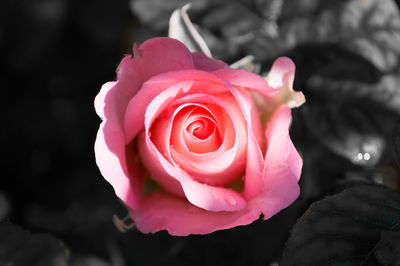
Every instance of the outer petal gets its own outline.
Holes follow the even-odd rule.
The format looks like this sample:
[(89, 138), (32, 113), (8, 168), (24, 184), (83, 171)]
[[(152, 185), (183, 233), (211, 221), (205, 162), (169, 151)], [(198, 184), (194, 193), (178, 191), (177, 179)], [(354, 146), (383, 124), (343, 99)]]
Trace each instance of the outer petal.
[(266, 80), (267, 80), (269, 86), (275, 89), (279, 89), (283, 87), (283, 86), (287, 86), (292, 87), (294, 79), (295, 71), (295, 65), (291, 59), (287, 57), (281, 57), (277, 59), (276, 59), (273, 64), (270, 71), (267, 76)]
[(192, 54), (194, 64), (197, 69), (202, 70), (209, 72), (228, 67), (228, 65), (222, 61), (213, 59), (209, 57), (202, 53), (197, 52)]
[(147, 40), (135, 50), (135, 57), (133, 61), (133, 71), (138, 72), (142, 82), (150, 78), (151, 77), (164, 72), (186, 69), (194, 69), (193, 61), (191, 53), (184, 44), (174, 39), (165, 37), (160, 37)]
[(266, 132), (266, 136), (268, 143), (268, 147), (265, 159), (264, 172), (264, 176), (265, 186), (262, 193), (257, 200), (263, 213), (267, 219), (276, 213), (290, 205), (299, 195), (300, 189), (297, 183), (300, 177), (302, 164), (302, 159), (295, 149), (291, 141), (289, 134), (289, 128), (291, 120), (291, 111), (288, 106), (283, 105), (277, 109), (268, 122)]
[(267, 96), (272, 97), (277, 94), (277, 91), (268, 85), (268, 83), (261, 77), (255, 74), (245, 70), (239, 69), (227, 68), (223, 68), (225, 69), (220, 69), (213, 72), (216, 76), (222, 79), (227, 81), (234, 86), (243, 87), (253, 90)]
[(143, 203), (138, 210), (133, 210), (130, 214), (135, 223), (138, 230), (144, 233), (154, 233), (161, 230), (167, 230), (171, 235), (182, 236), (186, 236), (190, 234), (207, 234), (218, 230), (227, 229), (241, 225), (246, 225), (251, 223), (255, 220), (259, 218), (260, 213), (253, 209), (245, 209), (241, 211), (233, 212), (210, 212), (199, 208), (182, 199), (177, 198), (166, 194), (158, 193), (153, 193), (144, 199)]
[(130, 207), (135, 208), (139, 206), (141, 198), (141, 193), (133, 193), (135, 188), (140, 188), (143, 181), (143, 173), (138, 164), (133, 160), (132, 167), (130, 165), (131, 173), (128, 172), (128, 168), (126, 162), (126, 158), (124, 137), (119, 118), (120, 109), (113, 104), (113, 99), (117, 98), (116, 90), (123, 89), (121, 84), (117, 82), (109, 82), (104, 85), (95, 100), (95, 105), (98, 115), (104, 119), (98, 131), (95, 144), (95, 152), (96, 162), (103, 176), (114, 188), (116, 195)]
[(287, 104), (290, 108), (298, 107), (305, 102), (305, 98), (302, 92), (298, 92), (293, 90), (293, 86), (295, 71), (295, 65), (291, 59), (287, 57), (280, 57), (274, 61), (273, 65), (271, 69), (266, 78), (269, 86), (277, 90), (278, 93), (273, 100), (273, 103), (278, 105), (281, 104)]
[[(137, 208), (140, 200), (140, 193), (133, 193), (133, 188), (138, 189), (143, 180), (143, 173), (140, 169), (139, 164), (132, 160), (129, 161), (130, 165), (126, 165), (125, 138), (123, 129), (124, 113), (129, 101), (137, 92), (141, 87), (143, 82), (154, 75), (164, 72), (182, 69), (194, 68), (191, 54), (183, 44), (173, 39), (165, 38), (154, 38), (143, 43), (140, 47), (136, 49), (136, 57), (132, 60), (129, 55), (122, 60), (117, 71), (118, 82), (105, 83), (95, 100), (95, 107), (97, 113), (103, 120), (98, 132), (95, 145), (96, 162), (103, 176), (114, 188), (117, 195), (129, 206), (133, 208)], [(169, 62), (161, 65), (160, 62)]]
[(260, 147), (260, 143), (257, 137), (257, 131), (261, 130), (260, 121), (255, 119), (254, 112), (258, 111), (257, 110), (252, 101), (248, 92), (243, 90), (240, 88), (235, 88), (227, 84), (228, 87), (230, 87), (231, 92), (236, 99), (240, 107), (247, 122), (248, 136), (247, 157), (246, 174), (245, 179), (244, 194), (247, 199), (252, 198), (259, 194), (263, 186), (263, 181), (262, 174), (264, 161), (262, 156), (262, 152)]
[[(96, 162), (103, 176), (113, 187), (117, 196), (127, 205), (132, 208), (136, 208), (139, 206), (141, 198), (141, 194), (138, 189), (142, 187), (144, 173), (137, 163), (133, 163), (129, 168), (133, 170), (129, 174), (125, 158), (126, 157), (125, 152), (124, 138), (120, 130), (114, 131), (112, 128), (106, 129), (103, 122), (99, 129), (96, 140), (95, 145)], [(114, 140), (110, 142), (106, 140), (111, 138)]]

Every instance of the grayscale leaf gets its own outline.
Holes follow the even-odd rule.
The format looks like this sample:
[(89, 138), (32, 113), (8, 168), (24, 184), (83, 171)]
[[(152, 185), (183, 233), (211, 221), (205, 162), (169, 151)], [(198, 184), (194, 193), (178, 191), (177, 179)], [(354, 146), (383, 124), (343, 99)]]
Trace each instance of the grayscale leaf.
[(211, 52), (206, 43), (197, 30), (191, 21), (186, 11), (190, 8), (190, 4), (186, 4), (181, 8), (177, 9), (173, 12), (169, 22), (169, 27), (168, 36), (176, 39), (182, 42), (188, 47), (190, 51), (195, 52), (202, 52), (209, 57), (212, 57)]

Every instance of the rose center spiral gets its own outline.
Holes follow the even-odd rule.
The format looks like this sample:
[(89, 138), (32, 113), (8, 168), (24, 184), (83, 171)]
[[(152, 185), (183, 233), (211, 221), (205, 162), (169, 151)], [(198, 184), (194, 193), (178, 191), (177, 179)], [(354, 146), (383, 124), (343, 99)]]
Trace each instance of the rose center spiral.
[(222, 141), (215, 117), (204, 108), (196, 106), (185, 108), (180, 112), (183, 115), (176, 120), (178, 121), (182, 119), (184, 127), (182, 129), (184, 130), (183, 134), (183, 138), (186, 146), (189, 151), (199, 153), (205, 153), (215, 151), (220, 146)]
[(215, 132), (215, 124), (207, 118), (203, 118), (198, 120), (191, 123), (187, 126), (186, 130), (190, 133), (195, 137), (201, 140), (207, 139), (207, 138)]

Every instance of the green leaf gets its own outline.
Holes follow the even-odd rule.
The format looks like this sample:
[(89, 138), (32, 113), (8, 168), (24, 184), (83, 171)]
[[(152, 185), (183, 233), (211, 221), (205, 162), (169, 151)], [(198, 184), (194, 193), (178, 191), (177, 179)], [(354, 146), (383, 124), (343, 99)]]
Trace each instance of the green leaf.
[(24, 266), (28, 265), (33, 266), (63, 266), (67, 265), (67, 261), (68, 253), (62, 242), (48, 234), (32, 234), (13, 224), (7, 221), (2, 221), (0, 224), (0, 265)]
[(280, 265), (357, 265), (368, 260), (378, 262), (397, 261), (398, 257), (391, 256), (400, 248), (400, 238), (397, 231), (400, 220), (400, 193), (377, 185), (358, 185), (314, 203), (301, 217), (293, 228), (284, 250)]

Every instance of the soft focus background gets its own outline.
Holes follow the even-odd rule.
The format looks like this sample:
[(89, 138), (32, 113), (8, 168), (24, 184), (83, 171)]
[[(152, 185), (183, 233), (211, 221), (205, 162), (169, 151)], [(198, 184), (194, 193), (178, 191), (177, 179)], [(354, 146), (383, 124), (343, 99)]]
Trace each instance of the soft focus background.
[[(265, 73), (275, 58), (282, 55), (290, 56), (297, 65), (295, 88), (303, 91), (308, 101), (304, 106), (293, 110), (292, 139), (304, 158), (300, 198), (291, 206), (267, 221), (257, 221), (250, 225), (203, 236), (173, 237), (164, 232), (146, 236), (135, 230), (125, 233), (118, 232), (112, 221), (112, 214), (122, 217), (127, 213), (115, 196), (112, 187), (102, 178), (95, 163), (93, 145), (100, 120), (94, 112), (93, 101), (102, 84), (115, 78), (115, 70), (124, 54), (131, 53), (132, 44), (156, 36), (166, 36), (170, 14), (188, 1), (178, 0), (122, 0), (118, 1), (96, 0), (1, 0), (0, 5), (1, 111), (0, 246), (0, 265), (12, 261), (14, 266), (25, 265), (118, 266), (143, 265), (279, 265), (357, 265), (361, 262), (393, 265), (400, 262), (400, 225), (400, 170), (395, 158), (400, 149), (400, 27), (399, 0), (340, 0), (334, 1), (312, 0), (195, 0), (188, 13), (212, 51), (214, 57), (232, 63), (247, 55), (253, 55), (256, 62), (253, 70)], [(302, 215), (313, 202), (336, 194), (313, 206), (306, 214)], [(350, 191), (338, 194), (348, 187)], [(297, 220), (297, 229), (291, 230)], [(291, 231), (293, 235), (285, 246)]]

